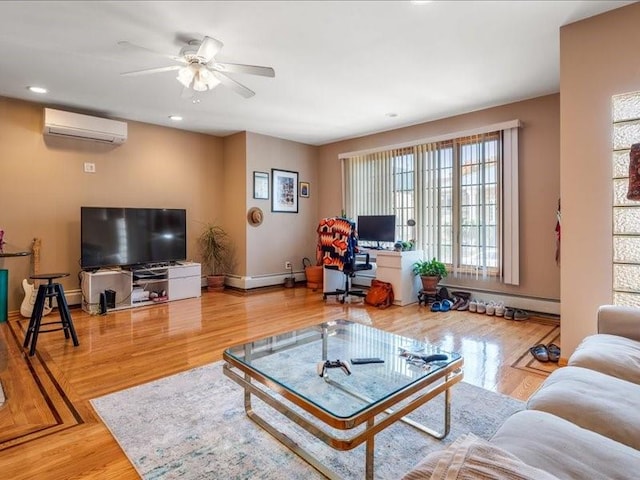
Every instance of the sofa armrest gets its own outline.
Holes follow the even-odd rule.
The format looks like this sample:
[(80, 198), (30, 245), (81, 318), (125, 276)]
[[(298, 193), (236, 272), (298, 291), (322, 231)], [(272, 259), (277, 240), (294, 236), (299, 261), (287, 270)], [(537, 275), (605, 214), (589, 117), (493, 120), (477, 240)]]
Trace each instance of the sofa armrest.
[(640, 341), (640, 308), (614, 305), (603, 305), (598, 309), (597, 322), (598, 333), (616, 335), (639, 341)]

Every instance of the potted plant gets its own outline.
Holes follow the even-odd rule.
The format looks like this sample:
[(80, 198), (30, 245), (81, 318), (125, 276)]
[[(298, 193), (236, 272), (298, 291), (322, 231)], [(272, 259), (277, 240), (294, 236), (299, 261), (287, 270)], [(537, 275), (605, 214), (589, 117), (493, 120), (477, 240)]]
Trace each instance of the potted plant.
[(232, 256), (231, 239), (225, 230), (217, 224), (209, 223), (204, 228), (198, 239), (201, 253), (204, 270), (207, 275), (207, 287), (208, 291), (222, 291), (224, 288), (224, 283), (225, 275), (229, 269), (232, 263)]
[(446, 277), (448, 273), (445, 265), (434, 257), (433, 259), (419, 261), (414, 264), (412, 268), (415, 275), (420, 275), (424, 292), (435, 292), (437, 288), (437, 284), (442, 278)]

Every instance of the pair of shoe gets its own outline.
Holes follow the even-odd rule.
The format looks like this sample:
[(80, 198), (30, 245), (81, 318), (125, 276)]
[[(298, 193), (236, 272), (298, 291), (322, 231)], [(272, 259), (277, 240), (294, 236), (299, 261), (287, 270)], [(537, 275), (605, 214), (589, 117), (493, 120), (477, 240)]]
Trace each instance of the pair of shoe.
[(521, 321), (525, 320), (529, 318), (529, 314), (525, 310), (506, 307), (504, 313), (504, 318), (510, 320)]
[(437, 301), (432, 304), (431, 305), (431, 311), (434, 312), (446, 312), (451, 310), (453, 305), (453, 301), (446, 299), (443, 300), (439, 302)]
[(552, 362), (556, 363), (559, 361), (561, 352), (559, 347), (555, 344), (551, 343), (547, 345), (542, 344), (538, 344), (530, 348), (530, 352), (534, 358), (540, 362), (546, 363), (547, 362)]
[(455, 299), (452, 306), (451, 305), (451, 310), (455, 310), (462, 311), (468, 310), (469, 306), (469, 300), (468, 298), (466, 299), (462, 297), (454, 297)]
[(495, 305), (491, 302), (486, 303), (482, 300), (471, 300), (469, 303), (469, 311), (475, 313), (493, 315), (495, 314)]

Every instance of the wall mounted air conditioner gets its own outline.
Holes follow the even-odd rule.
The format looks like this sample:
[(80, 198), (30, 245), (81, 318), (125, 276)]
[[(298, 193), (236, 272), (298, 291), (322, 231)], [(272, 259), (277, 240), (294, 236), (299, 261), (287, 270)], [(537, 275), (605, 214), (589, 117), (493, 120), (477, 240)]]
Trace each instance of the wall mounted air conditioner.
[(43, 134), (52, 136), (70, 138), (115, 144), (123, 144), (127, 139), (127, 123), (119, 121), (102, 118), (47, 108), (44, 108), (44, 125)]

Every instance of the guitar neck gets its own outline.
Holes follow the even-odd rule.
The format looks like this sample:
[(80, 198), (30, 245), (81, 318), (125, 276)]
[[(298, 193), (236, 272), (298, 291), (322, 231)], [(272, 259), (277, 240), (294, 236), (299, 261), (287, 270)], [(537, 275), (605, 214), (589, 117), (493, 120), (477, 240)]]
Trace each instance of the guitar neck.
[(40, 273), (40, 255), (41, 239), (37, 238), (34, 238), (32, 246), (32, 263), (33, 275), (36, 275)]

